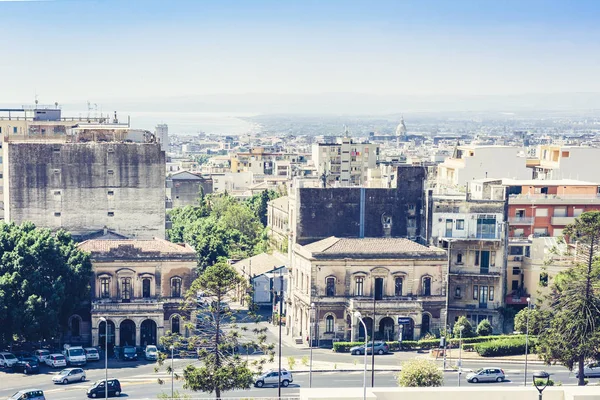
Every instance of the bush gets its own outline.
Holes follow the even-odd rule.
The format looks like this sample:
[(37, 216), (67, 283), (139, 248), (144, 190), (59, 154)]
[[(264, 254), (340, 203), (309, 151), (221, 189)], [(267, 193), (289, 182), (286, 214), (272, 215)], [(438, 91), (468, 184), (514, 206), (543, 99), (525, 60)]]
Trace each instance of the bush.
[[(545, 380), (541, 379), (536, 379), (535, 382), (535, 384), (533, 382), (532, 385), (535, 386), (536, 383), (538, 386), (542, 386), (546, 384)], [(548, 386), (554, 386), (555, 384), (553, 380), (549, 379), (547, 385)], [(558, 381), (557, 386), (561, 386), (563, 385), (559, 382)]]
[[(485, 357), (503, 356), (512, 355), (519, 355), (525, 353), (526, 339), (520, 337), (518, 338), (508, 338), (479, 343), (475, 347), (475, 349), (480, 356)], [(528, 352), (532, 352), (537, 342), (536, 338), (530, 338)]]
[(402, 387), (438, 387), (443, 385), (443, 372), (438, 369), (436, 363), (423, 359), (414, 359), (403, 363), (401, 372), (398, 377), (398, 384)]
[(476, 344), (463, 344), (462, 349), (465, 351), (474, 351), (474, 348)]
[(492, 334), (493, 329), (488, 319), (483, 319), (479, 324), (476, 331), (478, 336), (488, 336)]
[(475, 333), (471, 324), (468, 319), (464, 316), (461, 316), (455, 324), (453, 328), (453, 335), (455, 338), (459, 338), (461, 334), (460, 329), (461, 326), (465, 327), (464, 328), (462, 332), (462, 336), (463, 338), (467, 338), (475, 336)]

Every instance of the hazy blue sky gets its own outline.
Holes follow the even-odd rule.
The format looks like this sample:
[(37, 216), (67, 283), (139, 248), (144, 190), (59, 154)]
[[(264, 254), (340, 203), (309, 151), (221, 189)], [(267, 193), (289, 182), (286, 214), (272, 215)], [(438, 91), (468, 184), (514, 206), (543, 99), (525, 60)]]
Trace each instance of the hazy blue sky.
[(346, 92), (382, 94), (506, 94), (574, 92), (600, 92), (600, 1), (503, 0), (445, 1), (391, 1), (273, 0), (201, 1), (158, 0), (0, 1), (0, 102), (30, 102), (36, 90), (42, 103), (81, 101), (223, 93), (301, 93)]

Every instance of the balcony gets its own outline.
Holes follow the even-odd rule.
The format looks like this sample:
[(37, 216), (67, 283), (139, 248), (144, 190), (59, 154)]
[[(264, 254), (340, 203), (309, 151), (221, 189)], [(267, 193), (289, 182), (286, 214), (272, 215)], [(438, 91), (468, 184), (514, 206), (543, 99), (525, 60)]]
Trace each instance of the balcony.
[(570, 217), (564, 216), (560, 217), (556, 216), (558, 217), (551, 217), (551, 224), (554, 225), (559, 225), (559, 226), (571, 224), (575, 222), (576, 217)]
[(453, 302), (451, 301), (448, 308), (451, 310), (461, 310), (459, 311), (468, 310), (482, 310), (480, 309), (495, 310), (501, 306), (500, 302), (491, 301), (485, 303), (481, 303), (476, 300), (471, 300), (473, 301), (468, 303), (458, 302)]
[[(445, 302), (447, 296), (437, 295), (431, 296), (419, 296), (417, 301), (417, 297), (385, 297), (381, 300), (377, 300), (375, 304), (376, 311), (379, 310), (384, 312), (390, 309), (400, 310), (404, 310), (406, 311), (418, 309), (422, 307), (423, 302), (436, 301)], [(365, 297), (353, 297), (348, 299), (348, 308), (356, 310), (373, 310), (373, 298)], [(403, 300), (405, 299), (411, 299), (409, 300)]]
[(113, 299), (107, 299), (103, 300), (97, 300), (92, 303), (92, 313), (115, 312), (125, 312), (129, 313), (142, 312), (163, 312), (163, 303), (158, 301), (157, 299), (135, 299), (130, 302), (123, 303), (119, 300)]
[(450, 271), (450, 275), (471, 276), (501, 276), (502, 271), (500, 267), (489, 267), (483, 270), (479, 267), (464, 267), (456, 265), (452, 265)]
[(509, 224), (512, 225), (532, 225), (535, 218), (531, 217), (512, 217), (510, 218), (509, 219)]
[(509, 200), (509, 204), (513, 205), (524, 204), (563, 204), (568, 205), (573, 204), (600, 204), (600, 195), (596, 194), (562, 194), (558, 195), (548, 194), (519, 194), (517, 195), (510, 195)]

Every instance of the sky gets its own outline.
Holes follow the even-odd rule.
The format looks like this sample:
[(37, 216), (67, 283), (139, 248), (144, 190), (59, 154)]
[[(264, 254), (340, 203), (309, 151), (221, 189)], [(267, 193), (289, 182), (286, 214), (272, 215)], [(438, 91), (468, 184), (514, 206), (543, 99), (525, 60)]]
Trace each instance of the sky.
[(0, 103), (31, 103), (37, 93), (41, 103), (131, 100), (222, 94), (276, 94), (363, 93), (375, 95), (512, 95), (536, 93), (600, 92), (600, 5), (600, 1), (506, 0), (443, 1), (263, 0), (138, 0), (0, 1), (0, 78)]

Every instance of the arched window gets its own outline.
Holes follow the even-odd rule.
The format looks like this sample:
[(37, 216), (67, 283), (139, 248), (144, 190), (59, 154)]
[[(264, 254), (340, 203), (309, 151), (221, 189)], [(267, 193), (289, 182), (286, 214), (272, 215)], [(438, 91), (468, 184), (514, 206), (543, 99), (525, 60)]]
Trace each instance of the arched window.
[(364, 277), (357, 277), (355, 281), (355, 295), (358, 296), (363, 296), (364, 294)]
[(142, 297), (145, 298), (150, 298), (151, 296), (151, 279), (149, 278), (144, 278), (142, 281)]
[(422, 294), (425, 296), (430, 296), (431, 294), (431, 277), (423, 277), (422, 282)]
[(333, 277), (329, 277), (327, 278), (326, 279), (326, 296), (331, 297), (335, 296), (335, 278)]
[(75, 315), (71, 317), (70, 325), (71, 335), (73, 337), (79, 337), (80, 335), (80, 326), (81, 320), (79, 316)]
[(100, 297), (103, 298), (109, 298), (110, 296), (110, 278), (106, 277), (100, 279)]
[(175, 297), (176, 298), (181, 297), (181, 278), (177, 277), (171, 279), (171, 297)]
[(422, 317), (421, 331), (421, 335), (424, 336), (430, 331), (430, 315), (428, 314), (423, 314)]
[(180, 334), (180, 320), (179, 316), (173, 316), (171, 320), (171, 332), (174, 334)]
[(326, 324), (326, 328), (325, 333), (334, 333), (334, 318), (332, 315), (328, 315), (325, 319)]
[(401, 277), (396, 277), (395, 280), (395, 296), (402, 296), (403, 288), (403, 278)]
[(132, 295), (131, 278), (127, 277), (128, 278), (122, 278), (121, 281), (121, 299), (126, 302), (131, 300)]

